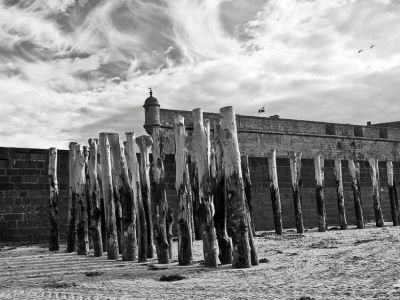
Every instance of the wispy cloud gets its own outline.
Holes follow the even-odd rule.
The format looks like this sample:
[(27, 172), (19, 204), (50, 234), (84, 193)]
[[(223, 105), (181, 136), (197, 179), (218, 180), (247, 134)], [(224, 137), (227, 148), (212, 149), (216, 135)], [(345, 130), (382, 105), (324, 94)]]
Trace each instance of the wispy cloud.
[(343, 0), (329, 1), (257, 0), (249, 2), (244, 0), (154, 0), (83, 1), (60, 0), (56, 1), (23, 1), (16, 5), (11, 1), (0, 2), (0, 146), (65, 147), (70, 140), (82, 142), (102, 131), (136, 131), (143, 134), (143, 103), (148, 87), (152, 86), (163, 107), (179, 109), (191, 109), (198, 107), (215, 111), (226, 105), (234, 105), (239, 114), (257, 114), (258, 108), (265, 105), (268, 115), (278, 114), (282, 117), (355, 123), (384, 121), (388, 118), (387, 111), (390, 106), (391, 119), (395, 120), (400, 111), (396, 98), (400, 91), (400, 38), (397, 33), (400, 28), (400, 6), (396, 0)]

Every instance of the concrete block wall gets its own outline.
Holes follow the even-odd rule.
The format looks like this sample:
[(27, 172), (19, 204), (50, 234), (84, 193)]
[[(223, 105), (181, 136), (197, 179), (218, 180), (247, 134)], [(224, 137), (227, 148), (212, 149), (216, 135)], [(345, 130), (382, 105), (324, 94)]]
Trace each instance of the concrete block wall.
[[(0, 244), (7, 243), (30, 243), (47, 242), (49, 233), (49, 221), (48, 204), (49, 196), (48, 171), (48, 150), (42, 149), (0, 148)], [(65, 228), (67, 221), (68, 193), (68, 151), (58, 150), (58, 167), (57, 171), (59, 186), (59, 202), (60, 224), (60, 232), (64, 238), (65, 232)]]

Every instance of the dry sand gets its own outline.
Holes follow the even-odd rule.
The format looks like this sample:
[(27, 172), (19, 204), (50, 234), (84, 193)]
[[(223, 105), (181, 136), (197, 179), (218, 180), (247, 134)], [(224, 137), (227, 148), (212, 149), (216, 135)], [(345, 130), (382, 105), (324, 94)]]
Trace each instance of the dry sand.
[[(306, 296), (316, 299), (400, 299), (400, 227), (392, 227), (388, 222), (386, 228), (374, 228), (370, 223), (367, 229), (361, 230), (352, 229), (345, 231), (332, 230), (321, 234), (312, 229), (301, 236), (288, 229), (281, 238), (271, 232), (257, 233), (256, 242), (259, 258), (268, 261), (250, 269), (233, 269), (229, 266), (224, 266), (217, 269), (206, 268), (201, 265), (202, 255), (200, 242), (195, 243), (194, 265), (187, 267), (179, 267), (176, 261), (167, 266), (157, 265), (153, 258), (146, 263), (139, 263), (107, 260), (106, 255), (101, 258), (86, 257), (63, 253), (64, 248), (58, 253), (51, 253), (43, 246), (0, 247), (0, 299), (7, 299), (299, 299)], [(162, 275), (182, 275), (184, 279), (171, 282), (160, 282)], [(174, 249), (176, 257), (176, 243)]]

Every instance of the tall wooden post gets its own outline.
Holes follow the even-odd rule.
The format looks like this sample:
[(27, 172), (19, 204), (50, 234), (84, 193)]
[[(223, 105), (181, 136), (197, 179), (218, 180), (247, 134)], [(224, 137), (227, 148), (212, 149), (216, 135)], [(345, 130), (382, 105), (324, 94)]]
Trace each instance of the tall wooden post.
[(241, 155), (241, 166), (244, 184), (245, 193), (246, 197), (246, 201), (249, 213), (250, 219), (250, 225), (252, 233), (253, 236), (255, 233), (254, 220), (252, 202), (252, 192), (251, 194), (252, 186), (249, 165), (249, 160), (247, 155), (243, 155), (242, 157)]
[(317, 209), (319, 217), (318, 228), (319, 232), (325, 232), (327, 228), (326, 215), (326, 210), (325, 205), (323, 188), (324, 178), (324, 159), (320, 156), (322, 155), (317, 155), (314, 159), (315, 172), (316, 186), (316, 195)]
[(76, 143), (72, 142), (69, 145), (69, 189), (68, 212), (68, 223), (67, 246), (67, 253), (70, 253), (76, 251), (77, 238), (76, 223), (76, 210), (75, 212), (76, 204), (76, 195), (74, 179), (74, 175), (75, 171), (74, 172), (75, 158), (75, 147)]
[(95, 140), (89, 138), (89, 159), (88, 163), (89, 183), (89, 201), (91, 204), (90, 216), (91, 224), (91, 234), (93, 242), (94, 256), (97, 257), (101, 257), (103, 254), (103, 248), (101, 230), (101, 207), (100, 188), (98, 180), (98, 176), (97, 172), (98, 168), (97, 155), (98, 150), (97, 144)]
[(295, 214), (295, 218), (297, 233), (304, 233), (303, 215), (302, 210), (302, 196), (301, 189), (302, 185), (301, 176), (301, 162), (302, 152), (289, 152), (290, 165), (293, 197)]
[(213, 181), (214, 199), (214, 205), (215, 209), (214, 220), (218, 242), (219, 252), (219, 259), (222, 265), (228, 264), (232, 264), (232, 247), (230, 239), (227, 232), (227, 210), (225, 194), (225, 181), (223, 165), (223, 153), (220, 134), (221, 135), (220, 124), (214, 123), (214, 151), (211, 156), (212, 160), (211, 166), (212, 174)]
[(378, 159), (373, 158), (369, 158), (368, 161), (371, 168), (371, 176), (373, 192), (373, 201), (374, 211), (375, 215), (376, 227), (384, 227), (384, 223), (382, 211), (381, 206), (379, 188), (379, 170)]
[(123, 188), (122, 180), (120, 176), (121, 172), (120, 158), (121, 152), (121, 147), (118, 134), (114, 133), (107, 133), (108, 138), (110, 147), (112, 178), (113, 189), (115, 205), (116, 215), (117, 233), (118, 239), (119, 253), (122, 254), (123, 248), (122, 236), (123, 234), (123, 220), (122, 205), (121, 192)]
[(140, 166), (139, 164), (140, 179), (142, 198), (144, 208), (147, 227), (147, 258), (154, 258), (154, 246), (153, 225), (152, 208), (151, 204), (150, 183), (149, 173), (150, 167), (149, 155), (152, 144), (152, 138), (149, 136), (142, 136), (136, 138), (136, 142), (139, 148), (140, 152)]
[(50, 230), (49, 251), (59, 251), (59, 225), (58, 202), (58, 191), (57, 168), (57, 148), (50, 148), (49, 153), (49, 164), (48, 171), (50, 190), (49, 206), (50, 226)]
[(128, 168), (123, 148), (117, 133), (108, 133), (107, 135), (109, 139), (111, 154), (111, 162), (113, 182), (114, 199), (118, 199), (116, 212), (117, 218), (117, 233), (120, 226), (120, 236), (119, 238), (122, 244), (119, 248), (120, 253), (122, 253), (122, 259), (126, 261), (132, 261), (136, 259), (137, 251), (136, 219), (137, 211), (137, 201), (134, 190), (131, 185), (131, 182), (129, 177)]
[(391, 211), (393, 226), (398, 226), (399, 224), (399, 204), (397, 191), (396, 184), (394, 179), (393, 162), (391, 161), (387, 161), (387, 167), (388, 187), (389, 196), (391, 207)]
[(210, 169), (210, 144), (209, 139), (210, 137), (203, 123), (203, 112), (201, 108), (197, 108), (192, 111), (193, 119), (193, 146), (197, 170), (199, 190), (198, 208), (197, 213), (201, 223), (201, 231), (203, 246), (204, 262), (205, 266), (214, 267), (218, 267), (218, 255), (216, 234), (213, 219), (213, 213), (214, 211), (211, 186)]
[(115, 206), (113, 189), (112, 178), (111, 164), (110, 145), (107, 137), (107, 133), (100, 133), (100, 144), (101, 152), (100, 150), (102, 171), (101, 170), (102, 178), (102, 183), (104, 202), (106, 218), (106, 230), (107, 252), (107, 257), (110, 259), (118, 259), (119, 249), (118, 245), (117, 230), (115, 210)]
[(249, 165), (248, 158), (247, 154), (241, 157), (241, 167), (244, 185), (244, 189), (246, 198), (246, 202), (247, 216), (249, 228), (248, 235), (249, 233), (249, 241), (251, 252), (251, 262), (253, 266), (259, 265), (259, 262), (256, 250), (254, 239), (254, 226), (251, 212), (251, 208), (250, 208), (252, 203), (251, 198), (251, 183)]
[(277, 150), (273, 149), (270, 154), (268, 158), (269, 175), (270, 187), (270, 191), (273, 213), (275, 229), (276, 234), (281, 235), (282, 233), (282, 225), (281, 206), (279, 189), (278, 182), (277, 170), (276, 155), (276, 151)]
[(89, 245), (89, 249), (93, 249), (92, 230), (91, 213), (91, 209), (90, 188), (90, 184), (89, 165), (88, 167), (89, 159), (89, 153), (88, 146), (83, 146), (83, 155), (85, 159), (85, 178), (86, 176), (85, 183), (85, 189), (87, 205), (86, 204), (87, 215), (88, 233)]
[(82, 152), (79, 144), (76, 144), (75, 147), (75, 181), (76, 197), (77, 209), (76, 209), (78, 218), (77, 237), (78, 242), (77, 253), (79, 255), (89, 255), (89, 246), (88, 223), (88, 218), (87, 201), (88, 203), (86, 188), (86, 161), (85, 157)]
[(170, 259), (169, 247), (170, 247), (167, 234), (167, 226), (168, 206), (165, 185), (164, 162), (163, 164), (164, 156), (163, 138), (159, 128), (154, 128), (152, 133), (153, 145), (152, 150), (153, 160), (150, 171), (152, 207), (154, 234), (158, 263), (163, 264), (169, 263)]
[(356, 220), (357, 228), (360, 229), (364, 228), (364, 224), (362, 206), (361, 196), (360, 183), (360, 172), (359, 163), (355, 164), (353, 159), (349, 157), (348, 161), (348, 165), (350, 172), (350, 173), (352, 180), (352, 186), (354, 203)]
[(347, 224), (345, 210), (344, 198), (343, 189), (342, 170), (342, 166), (341, 159), (336, 157), (335, 161), (335, 165), (334, 170), (336, 185), (337, 199), (337, 203), (339, 215), (339, 219), (340, 229), (342, 230), (346, 230), (347, 228)]
[(97, 150), (97, 176), (99, 192), (100, 201), (101, 223), (101, 236), (103, 248), (103, 252), (107, 252), (107, 240), (106, 235), (107, 237), (106, 230), (107, 232), (105, 205), (103, 193), (102, 173), (101, 156), (101, 148), (99, 143), (99, 139), (94, 139), (97, 145), (98, 145)]
[(191, 209), (192, 213), (191, 218), (192, 216), (192, 225), (193, 223), (192, 230), (193, 231), (192, 236), (193, 240), (200, 240), (202, 239), (201, 228), (201, 223), (199, 218), (199, 214), (197, 213), (198, 209), (198, 204), (200, 203), (199, 198), (199, 188), (198, 175), (196, 163), (195, 156), (194, 154), (190, 155), (189, 153), (188, 158), (190, 181), (192, 189), (192, 196), (193, 200)]
[(143, 262), (147, 261), (147, 248), (148, 250), (147, 241), (147, 227), (146, 218), (142, 196), (139, 169), (139, 165), (137, 159), (135, 145), (135, 133), (129, 132), (125, 134), (127, 139), (125, 150), (127, 154), (126, 158), (127, 158), (132, 187), (134, 192), (134, 196), (136, 200), (137, 206), (137, 219), (138, 245), (138, 261)]
[(221, 141), (223, 153), (223, 163), (225, 178), (225, 193), (227, 201), (227, 207), (229, 218), (229, 226), (232, 232), (233, 256), (232, 266), (235, 268), (247, 268), (251, 266), (251, 257), (248, 231), (251, 230), (248, 224), (246, 202), (241, 167), (241, 163), (237, 133), (235, 113), (233, 107), (229, 106), (220, 109), (221, 125)]
[(192, 191), (189, 178), (189, 168), (187, 162), (186, 134), (184, 117), (178, 116), (175, 120), (174, 126), (175, 142), (175, 167), (176, 165), (175, 187), (178, 194), (179, 203), (178, 222), (177, 221), (178, 229), (178, 259), (179, 265), (184, 266), (190, 265), (193, 254), (192, 245), (192, 234), (190, 214), (190, 204), (192, 201)]

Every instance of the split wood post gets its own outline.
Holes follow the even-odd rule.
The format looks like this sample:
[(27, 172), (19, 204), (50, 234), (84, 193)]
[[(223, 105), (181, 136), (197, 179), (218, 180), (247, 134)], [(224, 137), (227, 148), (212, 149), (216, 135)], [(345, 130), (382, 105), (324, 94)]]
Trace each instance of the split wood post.
[(120, 225), (120, 240), (122, 244), (119, 248), (119, 250), (122, 255), (122, 260), (127, 261), (132, 261), (136, 259), (137, 251), (136, 219), (137, 211), (137, 201), (135, 193), (136, 189), (133, 189), (130, 181), (127, 162), (124, 154), (124, 150), (117, 133), (108, 133), (107, 135), (110, 143), (111, 157), (111, 162), (113, 182), (114, 199), (118, 199), (116, 211), (117, 218), (117, 232)]
[(325, 232), (327, 228), (326, 215), (326, 211), (325, 204), (323, 187), (324, 181), (324, 160), (321, 155), (317, 155), (314, 159), (315, 172), (316, 186), (316, 197), (318, 216), (319, 214), (318, 228), (319, 232)]
[(281, 235), (282, 233), (282, 225), (281, 206), (280, 195), (279, 191), (277, 171), (276, 155), (276, 151), (277, 150), (273, 149), (268, 157), (269, 176), (270, 186), (270, 191), (273, 213), (275, 229), (276, 234)]
[(148, 248), (147, 243), (147, 227), (146, 216), (142, 197), (140, 177), (139, 170), (139, 165), (137, 160), (135, 144), (135, 133), (129, 132), (125, 134), (127, 139), (125, 150), (127, 154), (126, 156), (128, 164), (132, 187), (134, 191), (134, 196), (136, 200), (137, 206), (137, 226), (139, 234), (138, 235), (138, 261), (143, 262), (147, 261), (147, 254)]
[(119, 249), (118, 245), (117, 230), (115, 210), (115, 206), (113, 188), (112, 177), (111, 162), (110, 145), (107, 137), (107, 133), (100, 133), (100, 146), (101, 164), (102, 168), (101, 172), (102, 178), (102, 184), (104, 201), (106, 221), (106, 233), (107, 255), (108, 259), (118, 259)]
[(98, 148), (96, 141), (92, 139), (88, 139), (89, 147), (89, 159), (88, 163), (89, 185), (89, 201), (91, 204), (90, 216), (91, 224), (91, 234), (93, 242), (94, 257), (101, 257), (103, 254), (103, 249), (101, 227), (101, 203), (100, 188), (98, 178), (97, 148)]
[(191, 185), (192, 189), (192, 196), (193, 200), (191, 209), (192, 213), (191, 215), (192, 219), (192, 229), (193, 233), (192, 236), (193, 240), (202, 240), (201, 227), (199, 216), (197, 212), (198, 211), (199, 197), (199, 188), (198, 175), (196, 163), (195, 156), (194, 154), (188, 156), (188, 160), (190, 180)]
[(304, 233), (303, 213), (302, 210), (302, 196), (301, 189), (302, 185), (301, 176), (301, 166), (302, 166), (301, 162), (302, 152), (290, 152), (289, 154), (290, 164), (291, 176), (293, 196), (295, 215), (297, 233)]
[(101, 148), (99, 143), (99, 139), (94, 139), (97, 145), (98, 145), (97, 150), (97, 173), (98, 187), (100, 192), (99, 194), (100, 198), (101, 226), (101, 235), (103, 250), (103, 252), (107, 252), (107, 240), (106, 235), (107, 237), (106, 230), (107, 232), (106, 220), (105, 205), (103, 193), (102, 175), (101, 154)]
[(88, 219), (87, 218), (88, 229), (89, 249), (93, 249), (92, 230), (91, 213), (91, 209), (90, 188), (90, 184), (89, 165), (88, 167), (89, 159), (89, 151), (87, 146), (82, 147), (83, 151), (83, 155), (85, 159), (85, 175), (86, 179), (85, 182), (85, 190), (87, 202), (86, 206)]
[(169, 249), (170, 245), (168, 239), (167, 232), (167, 228), (168, 206), (165, 186), (164, 159), (164, 150), (162, 133), (160, 128), (154, 128), (152, 132), (152, 137), (153, 141), (152, 150), (153, 159), (150, 170), (151, 192), (151, 197), (153, 221), (154, 236), (158, 263), (163, 264), (168, 264), (170, 260)]
[(241, 167), (239, 147), (237, 134), (236, 121), (234, 110), (232, 106), (228, 106), (220, 109), (221, 125), (221, 142), (223, 154), (223, 164), (225, 179), (225, 196), (227, 200), (227, 208), (229, 224), (232, 239), (233, 249), (233, 260), (232, 264), (233, 268), (249, 268), (251, 265), (251, 256), (249, 240), (249, 235), (250, 227), (248, 223), (246, 203)]
[(251, 194), (252, 186), (249, 165), (249, 160), (247, 155), (243, 155), (241, 158), (241, 166), (243, 177), (245, 193), (246, 197), (246, 201), (249, 213), (251, 230), (253, 235), (255, 234), (254, 217), (253, 213), (252, 200), (252, 192)]
[(201, 234), (203, 245), (204, 265), (210, 267), (218, 267), (218, 250), (216, 232), (214, 227), (213, 216), (214, 212), (212, 190), (210, 174), (210, 149), (209, 134), (206, 133), (208, 129), (204, 127), (203, 118), (203, 112), (201, 108), (197, 108), (192, 111), (193, 119), (193, 131), (192, 136), (194, 152), (197, 170), (197, 181), (199, 192), (199, 197), (197, 205), (198, 209), (195, 212), (199, 217), (201, 228)]
[(114, 196), (116, 215), (117, 233), (118, 239), (119, 253), (122, 254), (123, 248), (122, 236), (123, 234), (123, 224), (122, 201), (120, 193), (122, 189), (122, 181), (120, 177), (121, 171), (121, 167), (119, 161), (121, 151), (121, 147), (118, 134), (114, 133), (107, 133), (108, 138), (110, 145), (111, 162), (113, 190)]
[(337, 203), (339, 215), (339, 221), (340, 229), (342, 230), (346, 230), (347, 228), (347, 224), (345, 211), (344, 196), (343, 184), (342, 175), (342, 166), (341, 159), (336, 157), (335, 161), (335, 165), (334, 170), (336, 185), (337, 199)]
[(142, 198), (145, 214), (147, 227), (147, 258), (154, 258), (154, 246), (153, 225), (153, 221), (151, 201), (150, 185), (150, 181), (149, 174), (150, 166), (149, 155), (152, 144), (152, 137), (144, 135), (136, 138), (136, 142), (139, 148), (140, 152), (140, 163), (139, 167), (140, 179)]
[(76, 143), (72, 142), (69, 145), (69, 189), (68, 212), (68, 222), (67, 245), (67, 253), (70, 253), (76, 251), (77, 238), (76, 225), (76, 194), (74, 180), (74, 176), (75, 154), (75, 147)]
[(359, 163), (355, 164), (353, 159), (349, 157), (348, 161), (348, 165), (350, 172), (350, 173), (352, 180), (352, 186), (354, 203), (356, 220), (357, 228), (360, 229), (364, 228), (364, 223), (362, 207), (361, 193), (360, 184), (360, 170)]
[(389, 196), (391, 207), (391, 211), (393, 226), (398, 226), (399, 224), (399, 204), (396, 185), (394, 178), (393, 162), (391, 161), (387, 161), (387, 167), (388, 187)]
[(375, 218), (376, 223), (376, 227), (384, 227), (384, 223), (381, 205), (379, 187), (379, 168), (378, 159), (373, 158), (369, 158), (368, 161), (371, 168), (370, 172), (371, 176), (373, 192), (373, 203)]
[(58, 202), (58, 191), (57, 168), (57, 148), (49, 148), (49, 163), (48, 172), (50, 189), (49, 208), (50, 224), (50, 228), (49, 251), (59, 251), (59, 225)]
[(86, 172), (85, 168), (86, 164), (86, 159), (82, 152), (79, 144), (75, 144), (75, 167), (74, 165), (75, 172), (75, 179), (76, 199), (77, 209), (76, 207), (78, 224), (77, 229), (77, 255), (88, 255), (89, 253), (88, 217), (87, 203), (88, 201), (87, 197), (86, 184)]
[(248, 158), (247, 154), (241, 157), (241, 167), (244, 184), (244, 189), (246, 198), (246, 202), (247, 216), (249, 228), (248, 232), (249, 236), (249, 241), (251, 252), (251, 262), (253, 266), (259, 265), (259, 262), (256, 250), (254, 239), (254, 232), (255, 234), (253, 219), (252, 220), (251, 208), (250, 208), (252, 203), (251, 198), (251, 184)]
[(227, 211), (225, 193), (225, 181), (223, 165), (223, 155), (220, 134), (221, 134), (220, 127), (220, 123), (214, 123), (214, 150), (211, 156), (212, 159), (211, 168), (213, 174), (212, 175), (214, 186), (214, 205), (215, 209), (214, 220), (218, 242), (219, 252), (219, 259), (222, 265), (228, 264), (232, 264), (232, 247), (230, 239), (227, 232)]

